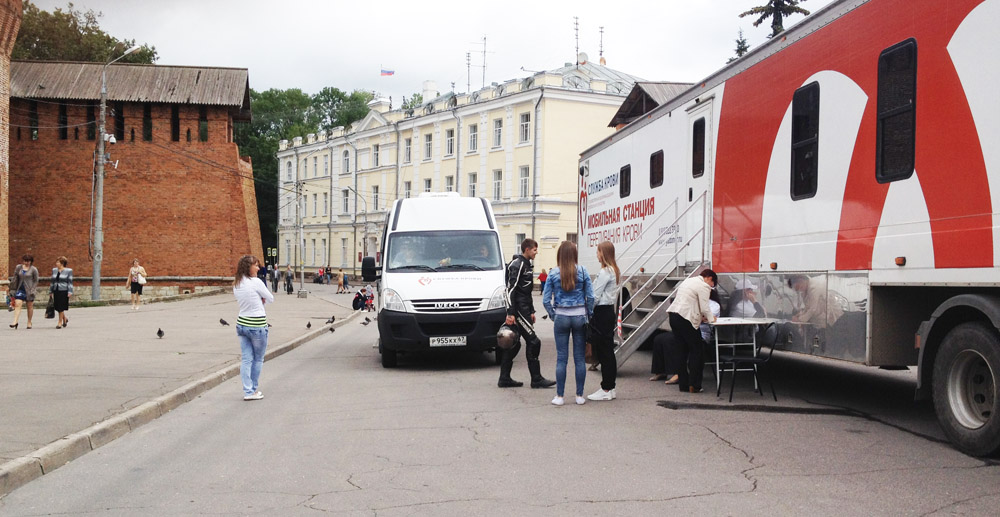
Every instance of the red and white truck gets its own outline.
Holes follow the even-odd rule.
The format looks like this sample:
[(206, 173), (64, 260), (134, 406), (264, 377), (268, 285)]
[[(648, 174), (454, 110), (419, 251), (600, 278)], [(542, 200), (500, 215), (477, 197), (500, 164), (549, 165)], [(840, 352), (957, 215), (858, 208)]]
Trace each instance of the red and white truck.
[[(594, 249), (602, 239), (614, 242), (633, 288), (633, 312), (623, 324), (627, 336), (619, 351), (620, 362), (659, 324), (667, 285), (706, 265), (719, 272), (722, 293), (733, 293), (738, 280), (750, 280), (770, 318), (784, 321), (791, 330), (776, 341), (778, 349), (884, 367), (917, 366), (917, 398), (933, 398), (940, 425), (957, 448), (974, 456), (1000, 453), (1000, 100), (1000, 41), (994, 29), (1000, 17), (1000, 0), (840, 0), (831, 4), (583, 152), (580, 163), (580, 258), (593, 271)], [(800, 321), (804, 310), (811, 311), (810, 321)]]

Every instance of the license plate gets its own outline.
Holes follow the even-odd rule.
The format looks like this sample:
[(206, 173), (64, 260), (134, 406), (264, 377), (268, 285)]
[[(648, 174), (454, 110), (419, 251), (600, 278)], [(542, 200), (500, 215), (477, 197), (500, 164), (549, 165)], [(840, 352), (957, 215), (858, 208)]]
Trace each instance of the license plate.
[(467, 341), (465, 336), (456, 336), (452, 337), (433, 337), (429, 338), (429, 345), (432, 347), (457, 346), (462, 346), (466, 345)]

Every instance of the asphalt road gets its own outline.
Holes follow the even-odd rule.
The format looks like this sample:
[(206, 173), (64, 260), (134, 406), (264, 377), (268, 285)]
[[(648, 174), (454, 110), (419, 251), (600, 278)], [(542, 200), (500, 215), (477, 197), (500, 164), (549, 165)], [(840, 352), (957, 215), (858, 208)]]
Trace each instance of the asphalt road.
[[(750, 392), (748, 383), (740, 383), (733, 406), (713, 393), (685, 394), (648, 380), (648, 352), (638, 352), (622, 370), (618, 400), (557, 407), (548, 404), (555, 390), (496, 389), (496, 369), (488, 355), (401, 358), (399, 369), (384, 370), (374, 349), (375, 325), (351, 324), (265, 364), (262, 377), (263, 401), (243, 402), (236, 378), (129, 434), (1, 498), (0, 515), (197, 515), (316, 515), (317, 511), (348, 515), (913, 515), (996, 514), (1000, 503), (1000, 466), (965, 456), (945, 444), (928, 405), (912, 403), (912, 372), (886, 372), (821, 361), (775, 358), (778, 403)], [(550, 322), (539, 324), (544, 347), (543, 371), (555, 370)], [(523, 357), (517, 359), (514, 376), (527, 381)], [(598, 388), (598, 374), (590, 373), (586, 393)]]

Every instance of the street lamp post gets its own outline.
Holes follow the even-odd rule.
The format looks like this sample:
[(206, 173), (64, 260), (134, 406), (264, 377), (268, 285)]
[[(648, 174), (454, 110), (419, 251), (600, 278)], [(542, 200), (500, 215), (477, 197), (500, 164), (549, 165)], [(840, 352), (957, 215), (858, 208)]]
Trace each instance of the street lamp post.
[(106, 63), (102, 68), (100, 98), (100, 115), (98, 125), (98, 132), (97, 169), (95, 183), (95, 205), (93, 245), (94, 254), (92, 280), (92, 300), (100, 300), (101, 276), (101, 269), (103, 258), (103, 199), (105, 152), (105, 143), (106, 139), (105, 130), (107, 94), (107, 86), (106, 73), (108, 66), (139, 49), (139, 46), (133, 46), (125, 51), (122, 55)]

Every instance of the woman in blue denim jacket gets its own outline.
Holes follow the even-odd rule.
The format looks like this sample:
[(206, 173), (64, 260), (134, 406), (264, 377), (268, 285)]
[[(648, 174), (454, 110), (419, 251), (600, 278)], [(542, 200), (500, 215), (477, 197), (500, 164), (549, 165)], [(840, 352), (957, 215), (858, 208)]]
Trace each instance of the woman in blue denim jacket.
[(554, 333), (557, 350), (557, 362), (556, 369), (557, 393), (551, 404), (559, 406), (564, 405), (564, 392), (568, 359), (569, 338), (572, 334), (576, 387), (576, 403), (582, 405), (587, 401), (583, 396), (586, 373), (585, 352), (585, 329), (594, 309), (595, 300), (591, 280), (585, 268), (577, 264), (578, 254), (576, 245), (568, 241), (563, 241), (557, 251), (557, 267), (550, 270), (543, 289), (543, 306), (554, 323)]

